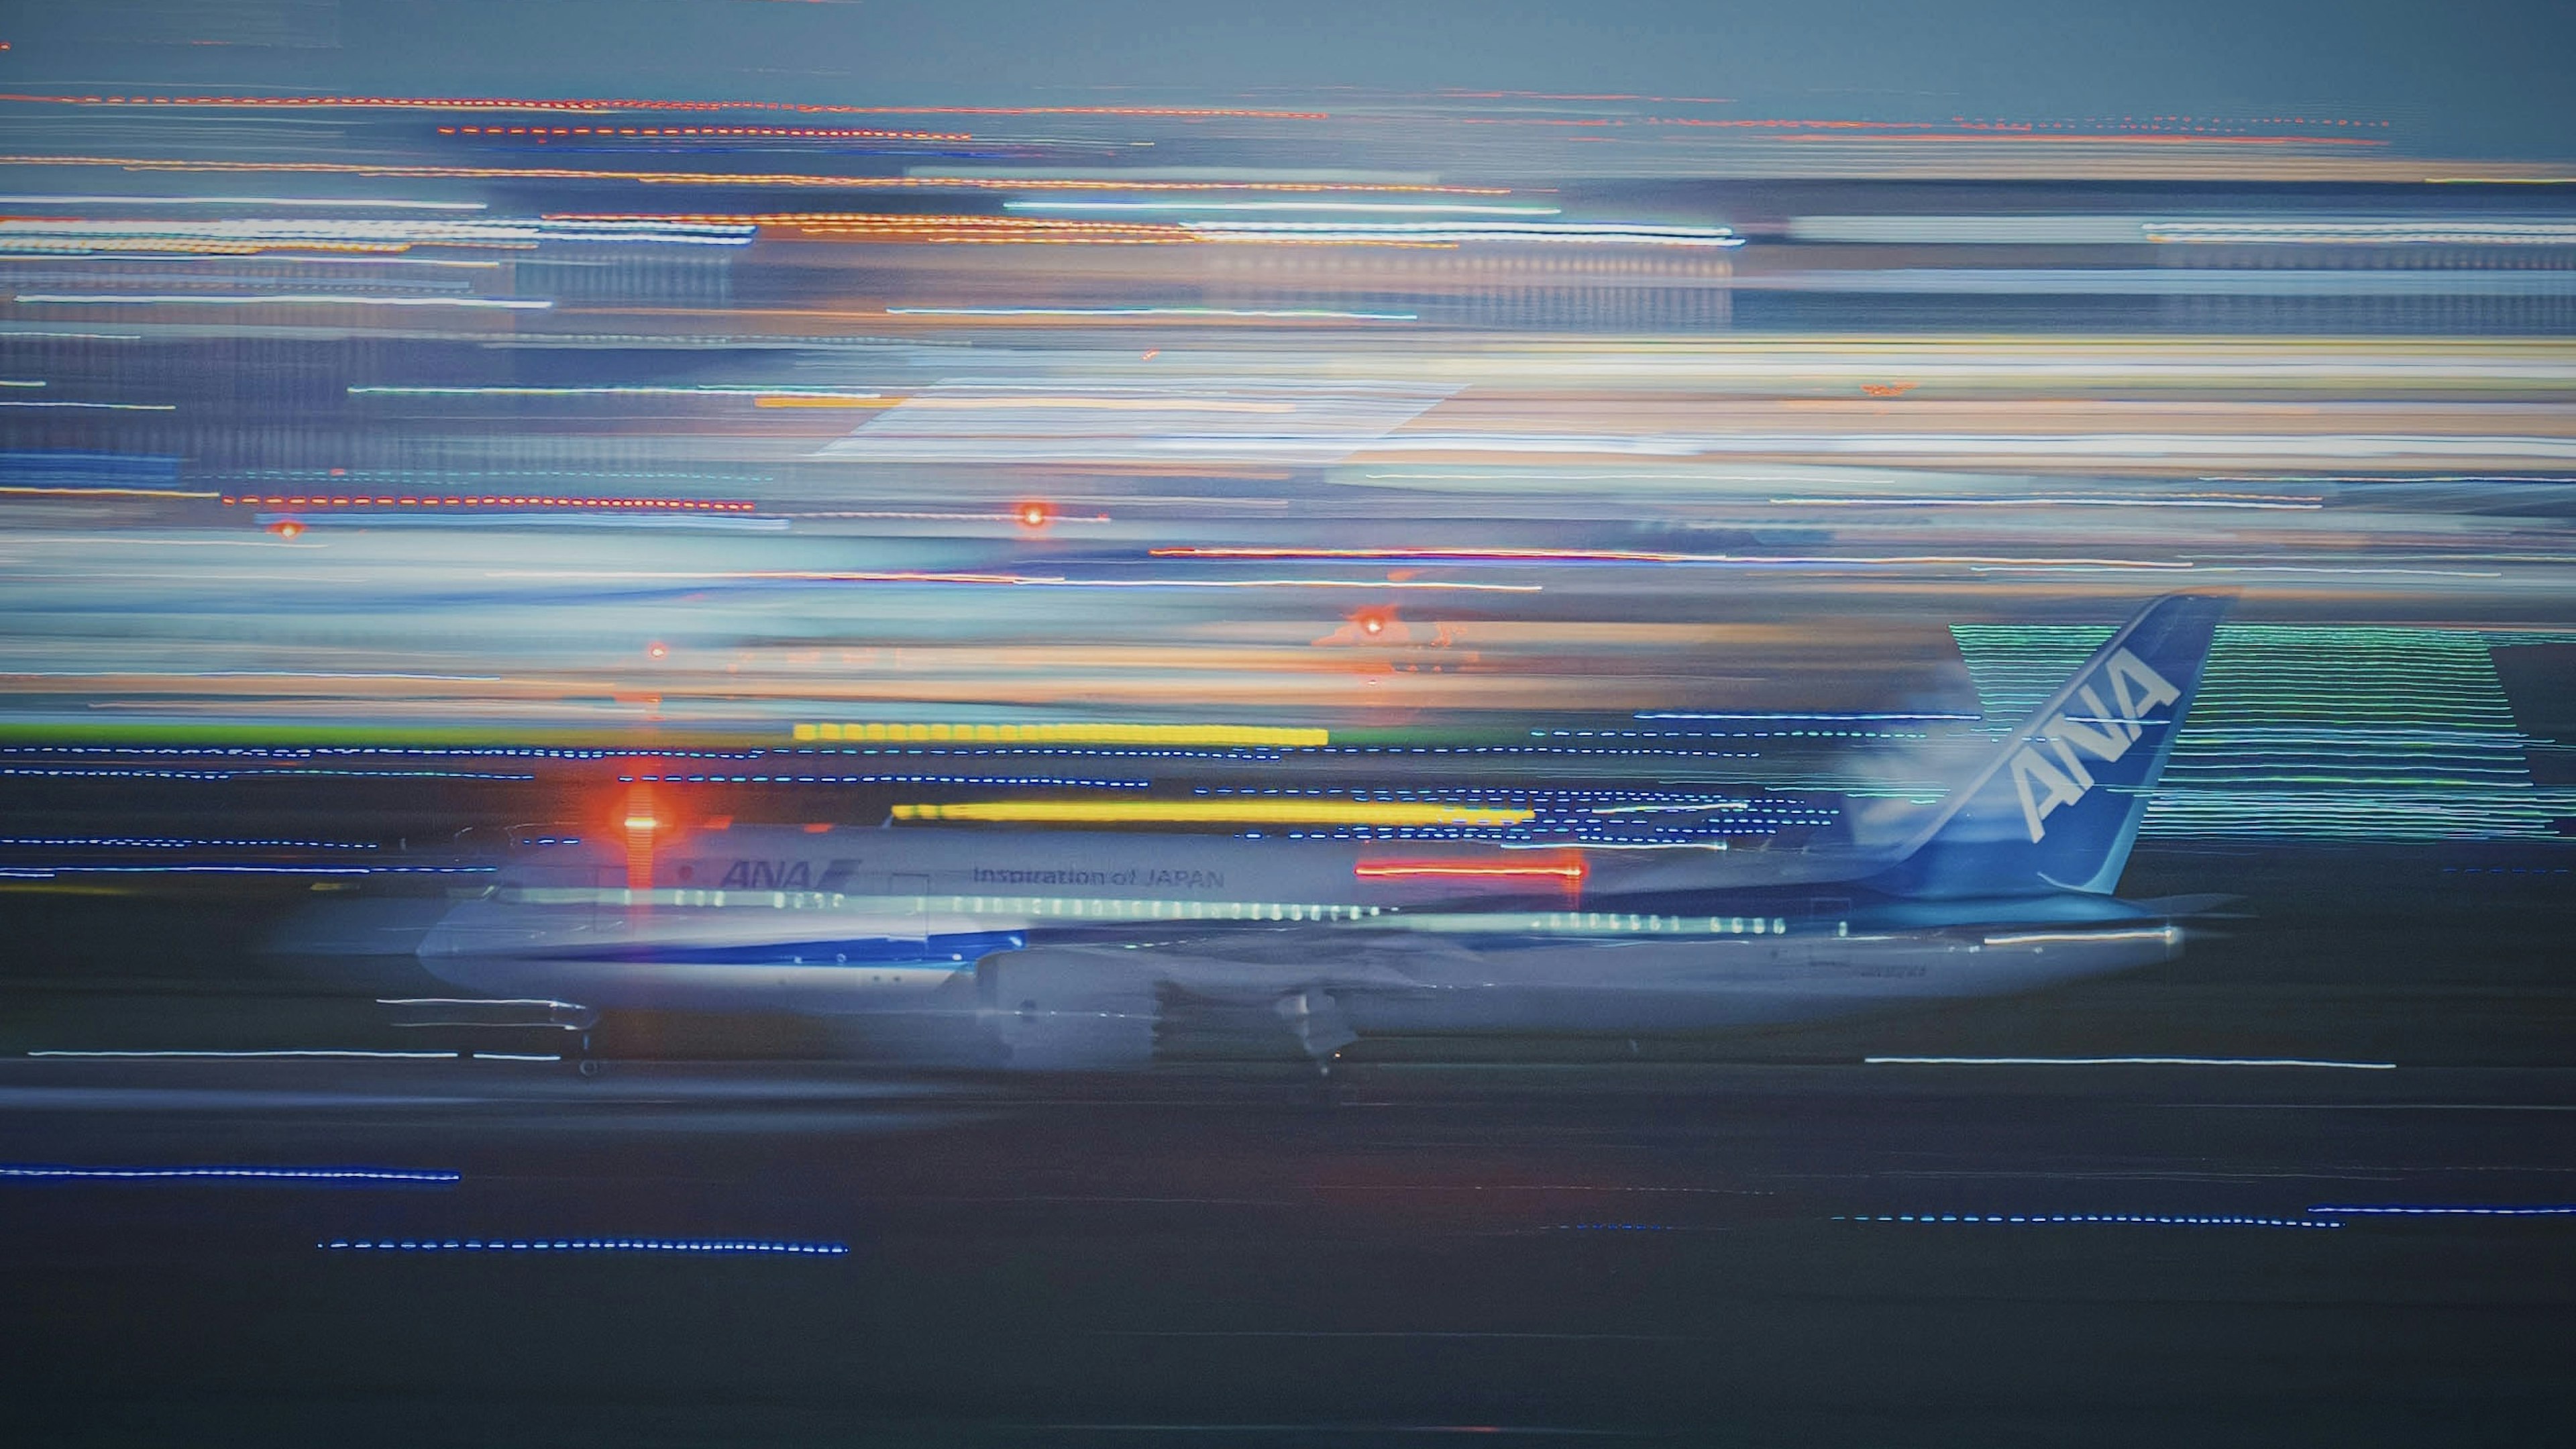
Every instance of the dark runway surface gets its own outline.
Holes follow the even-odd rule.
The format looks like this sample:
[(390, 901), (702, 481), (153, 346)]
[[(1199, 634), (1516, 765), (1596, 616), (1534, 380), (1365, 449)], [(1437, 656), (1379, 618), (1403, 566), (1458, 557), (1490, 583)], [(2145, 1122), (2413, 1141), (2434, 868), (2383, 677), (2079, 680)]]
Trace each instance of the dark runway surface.
[(9, 1162), (454, 1171), (453, 1183), (291, 1179), (11, 1180), (5, 1192), (6, 1376), (13, 1416), (49, 1443), (160, 1437), (437, 1442), (1409, 1443), (1465, 1432), (1726, 1442), (2539, 1442), (2576, 1402), (2565, 1351), (2576, 1316), (2576, 1218), (2328, 1210), (2575, 1202), (2576, 1072), (2535, 1068), (1767, 1065), (1357, 1066), (1326, 1096), (1293, 1081), (1191, 1077), (1044, 1085), (906, 1081), (812, 1064), (620, 1065), (596, 1080), (508, 1061), (36, 1061), (0, 1073), (0, 1138)]
[[(0, 995), (0, 1162), (17, 1169), (251, 1168), (308, 1175), (0, 1178), (0, 1382), (24, 1442), (1410, 1444), (1471, 1432), (1697, 1443), (2538, 1443), (2576, 1407), (2576, 1077), (2560, 851), (2444, 849), (2142, 852), (2127, 881), (2133, 895), (2225, 882), (2248, 894), (2172, 964), (2042, 994), (1839, 1024), (1671, 1041), (1363, 1041), (1327, 1086), (1287, 1065), (1056, 1080), (904, 1077), (817, 1056), (794, 1022), (608, 1019), (601, 1076), (488, 1054), (560, 1051), (540, 1033), (452, 1039), (388, 1028), (367, 994), (298, 979), (248, 948), (281, 907), (260, 897), (13, 896), (14, 973)], [(1871, 1063), (1883, 1057), (2256, 1058), (2309, 1065)], [(62, 1057), (37, 1052), (281, 1050), (478, 1052), (446, 1057)]]

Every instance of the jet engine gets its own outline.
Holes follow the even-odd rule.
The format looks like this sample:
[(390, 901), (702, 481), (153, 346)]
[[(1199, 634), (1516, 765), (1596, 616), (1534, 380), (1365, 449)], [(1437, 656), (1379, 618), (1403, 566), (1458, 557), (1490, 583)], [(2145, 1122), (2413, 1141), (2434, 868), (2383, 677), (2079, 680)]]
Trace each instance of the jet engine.
[(1159, 974), (1153, 961), (1121, 948), (1060, 947), (1005, 952), (984, 958), (975, 968), (978, 1012), (1005, 1052), (1009, 1069), (1041, 1071), (1132, 1070), (1152, 1063), (1159, 1012)]

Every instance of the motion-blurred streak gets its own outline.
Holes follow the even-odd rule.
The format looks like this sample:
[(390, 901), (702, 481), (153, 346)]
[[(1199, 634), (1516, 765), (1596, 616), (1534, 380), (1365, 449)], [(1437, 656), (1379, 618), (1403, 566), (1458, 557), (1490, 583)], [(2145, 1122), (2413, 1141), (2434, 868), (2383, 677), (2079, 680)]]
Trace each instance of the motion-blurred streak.
[(1344, 182), (1313, 180), (1164, 180), (1092, 176), (858, 175), (785, 172), (719, 172), (532, 166), (503, 167), (402, 163), (253, 160), (63, 154), (0, 154), (0, 166), (67, 168), (110, 168), (122, 171), (186, 173), (340, 175), (420, 179), (563, 181), (616, 181), (651, 185), (768, 187), (846, 191), (1144, 191), (1508, 195), (1510, 189), (1407, 182)]
[[(1327, 108), (1083, 106), (914, 115), (427, 97), (159, 98), (127, 88), (47, 115), (0, 233), (10, 403), (0, 460), (0, 718), (16, 779), (74, 791), (145, 776), (213, 793), (352, 762), (64, 751), (324, 748), (589, 751), (526, 758), (551, 790), (598, 789), (597, 769), (693, 791), (703, 815), (835, 820), (1107, 781), (1139, 789), (1466, 800), (1546, 787), (1529, 828), (1610, 847), (1797, 846), (1878, 804), (1925, 800), (2013, 705), (2001, 680), (2179, 578), (2246, 591), (2141, 829), (2165, 837), (2536, 837), (2567, 816), (2547, 692), (2526, 677), (2568, 626), (2572, 223), (2552, 187), (2383, 185), (2394, 174), (2507, 174), (2410, 158), (2391, 128), (2282, 116), (2176, 122), (1820, 123), (1638, 97), (1348, 95)], [(1042, 727), (1317, 731), (1313, 745), (1001, 737)], [(2118, 177), (2311, 177), (2295, 200)], [(2011, 200), (1928, 177), (2039, 175)], [(461, 756), (403, 768), (496, 776)], [(282, 197), (244, 176), (310, 176)], [(125, 823), (56, 836), (144, 839)]]

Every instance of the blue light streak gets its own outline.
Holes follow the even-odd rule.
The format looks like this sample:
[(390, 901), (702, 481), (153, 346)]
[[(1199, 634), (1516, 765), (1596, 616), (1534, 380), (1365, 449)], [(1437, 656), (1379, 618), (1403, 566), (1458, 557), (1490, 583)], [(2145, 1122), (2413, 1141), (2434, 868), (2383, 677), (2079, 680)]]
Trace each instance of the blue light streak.
[(551, 300), (510, 298), (379, 296), (351, 294), (268, 293), (250, 294), (98, 294), (17, 294), (14, 299), (18, 304), (79, 305), (298, 305), (428, 307), (528, 310), (550, 309), (554, 304)]
[(206, 838), (98, 836), (91, 837), (70, 836), (66, 837), (0, 837), (0, 846), (88, 847), (153, 849), (281, 847), (350, 850), (375, 850), (380, 848), (377, 843), (277, 838)]
[(469, 874), (492, 873), (499, 868), (494, 866), (333, 866), (311, 865), (220, 864), (120, 865), (66, 864), (45, 864), (13, 866), (13, 873), (74, 874), (234, 874), (354, 876), (377, 874)]
[(0, 1165), (0, 1180), (33, 1181), (100, 1181), (133, 1182), (185, 1180), (214, 1180), (313, 1183), (384, 1183), (450, 1186), (462, 1181), (456, 1170), (343, 1167), (291, 1167), (216, 1165), (152, 1167), (116, 1167), (41, 1165)]
[(219, 782), (241, 777), (280, 777), (426, 778), (530, 781), (536, 778), (533, 774), (428, 770), (351, 770), (262, 768), (197, 770), (134, 768), (110, 769), (63, 767), (0, 766), (0, 776), (14, 776), (169, 779)]

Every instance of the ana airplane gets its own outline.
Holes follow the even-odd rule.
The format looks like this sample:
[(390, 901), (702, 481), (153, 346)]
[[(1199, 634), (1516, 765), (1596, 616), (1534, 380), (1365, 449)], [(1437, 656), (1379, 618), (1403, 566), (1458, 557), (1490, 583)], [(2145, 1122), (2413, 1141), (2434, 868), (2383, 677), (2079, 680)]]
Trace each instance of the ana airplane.
[(1301, 1050), (1320, 1064), (1368, 1033), (1672, 1032), (1809, 1019), (1910, 1003), (2012, 992), (2166, 959), (2179, 949), (2188, 902), (2124, 902), (2113, 896), (2152, 790), (2192, 701), (2224, 601), (2182, 594), (2154, 601), (2120, 630), (1909, 834), (1885, 844), (1788, 849), (1640, 851), (1005, 829), (744, 827), (697, 833), (654, 855), (645, 879), (589, 846), (551, 847), (505, 869), (487, 895), (453, 906), (418, 949), (429, 972), (478, 996), (566, 1007), (798, 1012), (834, 1016), (874, 1051), (912, 1062), (1070, 1071), (1143, 1067), (1171, 1040)]

